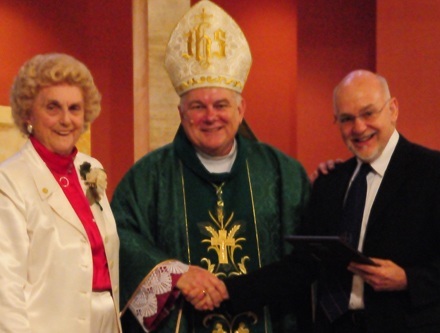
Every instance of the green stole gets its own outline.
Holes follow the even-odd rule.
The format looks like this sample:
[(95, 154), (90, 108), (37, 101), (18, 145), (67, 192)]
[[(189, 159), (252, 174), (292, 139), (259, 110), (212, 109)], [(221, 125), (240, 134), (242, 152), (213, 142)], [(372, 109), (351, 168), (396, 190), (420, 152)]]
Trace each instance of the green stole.
[[(175, 141), (175, 147), (177, 155), (181, 161), (179, 165), (184, 199), (186, 242), (189, 260), (189, 264), (201, 266), (221, 278), (248, 273), (261, 267), (261, 256), (258, 229), (255, 216), (255, 208), (248, 162), (239, 137), (237, 157), (230, 173), (212, 174), (207, 171), (198, 158), (193, 147), (180, 128)], [(232, 332), (242, 333), (247, 332), (252, 333), (271, 332), (269, 316), (263, 309), (260, 313), (246, 313), (238, 314), (228, 313), (227, 309), (221, 307), (211, 312), (195, 312), (190, 304), (185, 304), (184, 309), (191, 332), (227, 333)]]

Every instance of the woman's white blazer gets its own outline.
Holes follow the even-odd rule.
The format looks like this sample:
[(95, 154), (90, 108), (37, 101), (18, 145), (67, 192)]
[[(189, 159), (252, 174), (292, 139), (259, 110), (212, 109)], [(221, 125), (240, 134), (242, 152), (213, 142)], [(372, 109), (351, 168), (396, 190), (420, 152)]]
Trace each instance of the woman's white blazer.
[[(90, 331), (91, 300), (93, 269), (91, 247), (83, 225), (55, 179), (29, 140), (17, 154), (0, 164), (0, 332), (29, 333), (96, 333)], [(91, 208), (102, 237), (109, 266), (115, 309), (115, 313), (119, 313), (119, 242), (114, 219), (106, 196), (100, 200), (102, 211), (96, 203)], [(99, 161), (79, 152), (74, 161), (76, 171), (79, 178), (79, 167), (85, 160), (94, 167), (102, 167)], [(80, 179), (81, 186), (86, 190), (84, 182)]]

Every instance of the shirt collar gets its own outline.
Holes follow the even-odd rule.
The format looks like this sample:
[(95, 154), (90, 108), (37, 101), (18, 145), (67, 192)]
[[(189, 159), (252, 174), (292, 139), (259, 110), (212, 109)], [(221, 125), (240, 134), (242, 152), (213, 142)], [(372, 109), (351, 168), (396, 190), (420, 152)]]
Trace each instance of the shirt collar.
[(204, 153), (196, 149), (196, 153), (198, 157), (207, 170), (212, 173), (217, 173), (230, 172), (233, 164), (235, 160), (237, 153), (237, 144), (235, 138), (234, 141), (233, 146), (230, 152), (225, 156), (212, 156)]
[[(395, 128), (394, 131), (380, 156), (370, 164), (375, 173), (383, 177), (390, 161), (392, 155), (397, 145), (399, 138), (399, 134)], [(358, 165), (362, 163), (358, 158)]]
[(57, 154), (48, 150), (44, 145), (33, 136), (31, 135), (29, 138), (31, 142), (38, 154), (40, 156), (47, 166), (52, 172), (56, 172), (60, 174), (70, 173), (74, 167), (74, 162), (73, 162), (78, 151), (75, 146), (71, 154), (65, 156)]

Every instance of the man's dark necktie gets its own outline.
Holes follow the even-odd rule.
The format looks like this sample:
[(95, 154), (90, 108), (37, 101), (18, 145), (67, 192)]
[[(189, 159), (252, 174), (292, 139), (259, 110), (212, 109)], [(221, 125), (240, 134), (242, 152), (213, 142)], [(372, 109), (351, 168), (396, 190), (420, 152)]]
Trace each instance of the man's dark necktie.
[(359, 171), (355, 178), (352, 182), (347, 195), (346, 198), (343, 211), (341, 227), (341, 234), (343, 239), (354, 248), (358, 248), (360, 232), (361, 228), (366, 198), (367, 188), (367, 183), (366, 178), (368, 174), (372, 169), (369, 164), (363, 163), (361, 166)]
[[(372, 169), (369, 164), (363, 163), (358, 173), (352, 182), (347, 194), (343, 210), (342, 219), (340, 229), (340, 233), (343, 239), (354, 248), (358, 248), (360, 233), (366, 198), (367, 186), (366, 178), (368, 174)], [(348, 306), (351, 289), (352, 275), (348, 272), (344, 271), (338, 276), (327, 276), (325, 281), (326, 285), (323, 285), (320, 303), (329, 319), (333, 321), (343, 314), (348, 310)]]

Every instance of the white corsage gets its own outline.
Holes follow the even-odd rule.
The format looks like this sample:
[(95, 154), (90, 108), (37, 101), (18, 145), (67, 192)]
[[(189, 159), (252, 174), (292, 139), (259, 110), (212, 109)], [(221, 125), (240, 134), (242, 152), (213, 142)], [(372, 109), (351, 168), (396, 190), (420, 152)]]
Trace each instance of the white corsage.
[(105, 195), (105, 191), (107, 187), (107, 176), (105, 170), (101, 168), (91, 168), (91, 163), (85, 162), (80, 165), (80, 175), (83, 180), (88, 187), (86, 191), (86, 196), (88, 200), (90, 205), (97, 204), (102, 211), (102, 207), (99, 202), (103, 195)]

